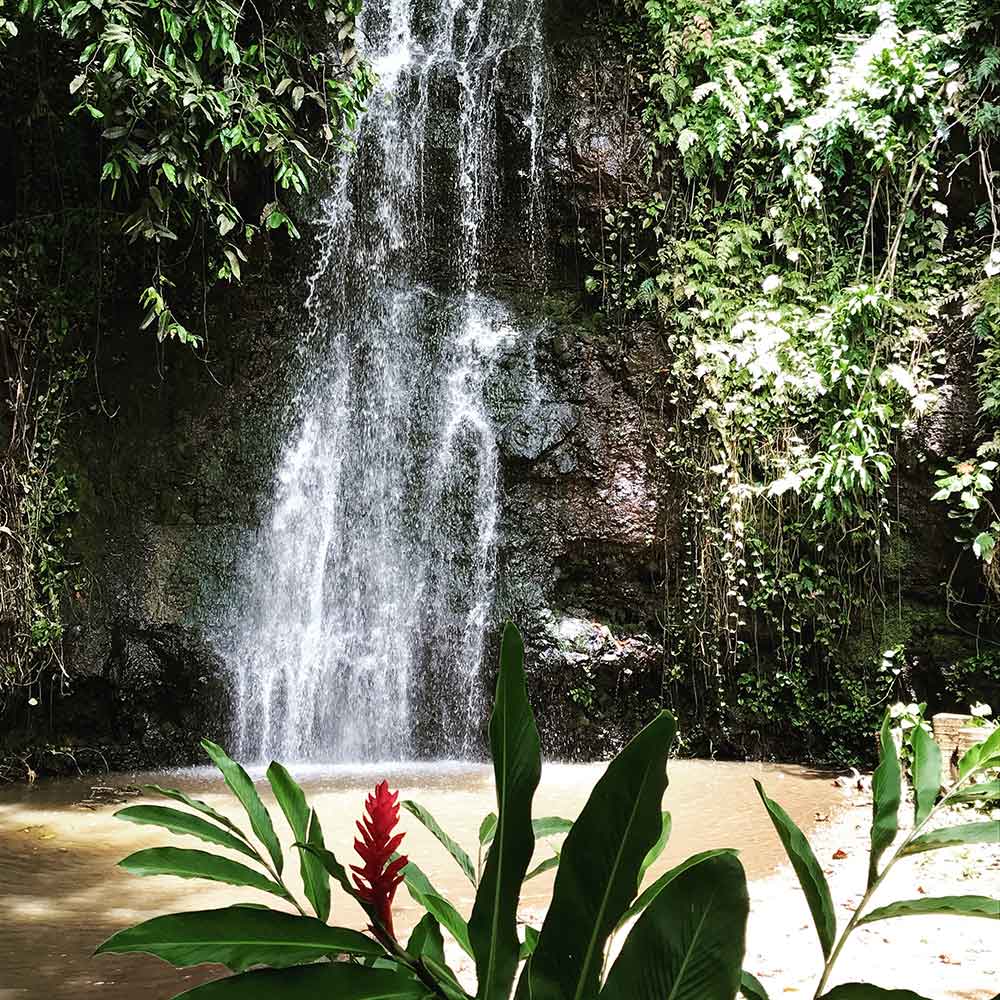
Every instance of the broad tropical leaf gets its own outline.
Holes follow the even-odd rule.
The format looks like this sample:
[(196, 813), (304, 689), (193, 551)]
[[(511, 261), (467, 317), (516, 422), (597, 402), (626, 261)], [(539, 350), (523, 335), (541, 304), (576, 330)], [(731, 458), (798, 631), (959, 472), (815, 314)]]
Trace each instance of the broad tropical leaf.
[(741, 972), (740, 989), (740, 994), (747, 1000), (769, 1000), (767, 991), (755, 976), (745, 970)]
[(419, 867), (412, 861), (403, 869), (404, 883), (411, 898), (429, 912), (453, 936), (456, 941), (470, 957), (475, 957), (471, 942), (468, 924), (451, 903), (433, 886)]
[(1000, 822), (993, 820), (966, 824), (933, 830), (916, 838), (908, 844), (902, 853), (906, 856), (935, 849), (979, 843), (1000, 843)]
[(682, 872), (659, 894), (633, 926), (599, 996), (603, 1000), (733, 1000), (740, 987), (749, 902), (744, 871), (737, 857), (720, 854)]
[(931, 914), (960, 915), (1000, 919), (1000, 901), (986, 896), (929, 897), (895, 902), (871, 911), (859, 921), (858, 926), (880, 920), (912, 915)]
[(158, 826), (173, 833), (193, 836), (205, 841), (239, 852), (257, 861), (257, 853), (244, 840), (208, 821), (190, 813), (168, 807), (155, 805), (139, 805), (124, 808), (115, 813), (115, 817), (137, 824)]
[(580, 1000), (597, 995), (605, 943), (637, 893), (641, 864), (662, 831), (661, 803), (667, 782), (666, 762), (676, 729), (673, 717), (664, 711), (632, 740), (608, 766), (563, 845), (551, 904), (542, 928), (538, 946), (525, 967), (516, 996), (533, 1000)]
[(888, 712), (884, 719), (880, 735), (880, 762), (874, 773), (872, 781), (873, 803), (873, 820), (870, 837), (871, 845), (869, 863), (868, 886), (872, 885), (878, 876), (878, 863), (885, 851), (892, 843), (898, 831), (898, 817), (902, 788), (901, 768), (896, 746), (891, 729), (891, 720)]
[(980, 784), (969, 785), (950, 793), (948, 797), (950, 802), (966, 802), (980, 800), (989, 800), (1000, 799), (1000, 781), (993, 781)]
[(244, 807), (254, 833), (266, 849), (272, 860), (276, 872), (280, 875), (283, 865), (283, 856), (269, 813), (261, 800), (251, 779), (241, 765), (231, 759), (221, 747), (209, 740), (201, 740), (202, 746), (221, 772), (227, 785)]
[(187, 794), (175, 789), (170, 789), (154, 784), (142, 786), (144, 790), (152, 792), (182, 803), (195, 810), (209, 817), (231, 831), (242, 839), (246, 840), (246, 836), (240, 828), (230, 819), (201, 800), (191, 798)]
[(345, 963), (321, 963), (282, 970), (261, 970), (248, 972), (211, 982), (179, 995), (175, 1000), (283, 1000), (316, 1000), (319, 996), (341, 1000), (430, 1000), (430, 991), (409, 973)]
[[(287, 770), (280, 763), (272, 762), (267, 771), (267, 777), (279, 805), (297, 842), (309, 843), (320, 848), (324, 846), (322, 830), (318, 817), (309, 807), (303, 790)], [(319, 920), (326, 922), (329, 918), (331, 902), (328, 874), (316, 856), (308, 852), (300, 852), (300, 868), (305, 894)]]
[(235, 861), (203, 851), (166, 847), (139, 850), (119, 862), (119, 866), (132, 874), (140, 876), (167, 875), (190, 879), (198, 878), (253, 888), (286, 898), (287, 894), (281, 886), (263, 874)]
[(420, 920), (414, 928), (407, 944), (406, 949), (410, 954), (419, 957), (427, 954), (442, 964), (445, 963), (444, 943), (440, 927), (436, 919), (428, 912)]
[(927, 999), (911, 991), (901, 990), (888, 990), (869, 984), (851, 983), (838, 986), (822, 996), (821, 1000), (925, 1000)]
[(912, 772), (915, 802), (915, 825), (922, 823), (930, 813), (940, 792), (942, 765), (941, 750), (933, 739), (920, 725), (912, 731), (911, 742), (914, 753)]
[(450, 997), (464, 998), (468, 996), (460, 985), (454, 973), (446, 963), (443, 938), (439, 924), (432, 914), (428, 913), (423, 916), (414, 929), (406, 948), (409, 954), (420, 959), (427, 968), (432, 971)]
[(456, 862), (473, 885), (477, 884), (476, 872), (468, 853), (448, 835), (440, 826), (428, 810), (412, 800), (406, 800), (400, 804), (415, 817), (442, 845)]
[(281, 968), (315, 961), (328, 955), (347, 954), (369, 957), (384, 957), (385, 950), (370, 937), (353, 930), (331, 927), (311, 917), (303, 917), (273, 910), (236, 906), (219, 909), (182, 913), (157, 917), (115, 934), (98, 947), (96, 953), (127, 953), (140, 952), (154, 955), (179, 967), (208, 963), (220, 963), (238, 973), (258, 964)]
[(622, 916), (618, 924), (619, 928), (645, 910), (664, 888), (678, 876), (690, 868), (707, 860), (723, 855), (737, 856), (738, 850), (730, 848), (714, 849), (691, 856), (672, 869), (665, 872), (646, 888), (628, 908)]
[(535, 841), (531, 813), (533, 796), (541, 775), (540, 743), (536, 724), (528, 701), (523, 663), (523, 643), (516, 628), (509, 623), (504, 630), (494, 707), (490, 723), (490, 738), (498, 805), (494, 839), (477, 892), (468, 927), (476, 962), (479, 1000), (508, 1000), (518, 964), (519, 942), (516, 926), (516, 913), (521, 887), (533, 854)]
[(647, 871), (659, 858), (666, 846), (670, 836), (672, 825), (671, 814), (665, 810), (662, 814), (662, 826), (659, 838), (647, 854), (640, 867), (639, 878), (640, 886)]
[(835, 911), (829, 887), (822, 870), (806, 837), (781, 806), (766, 795), (760, 782), (755, 780), (755, 785), (792, 865), (807, 901), (819, 939), (824, 957), (828, 959), (835, 942), (837, 930)]

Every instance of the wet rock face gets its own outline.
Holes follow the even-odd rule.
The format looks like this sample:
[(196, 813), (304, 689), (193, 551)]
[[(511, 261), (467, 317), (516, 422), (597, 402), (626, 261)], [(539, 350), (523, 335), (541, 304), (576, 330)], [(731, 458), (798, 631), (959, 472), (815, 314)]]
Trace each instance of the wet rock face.
[(597, 323), (576, 321), (580, 304), (570, 297), (547, 300), (549, 315), (534, 340), (510, 364), (504, 411), (498, 414), (500, 452), (505, 494), (499, 556), (498, 588), (502, 615), (516, 622), (525, 636), (530, 683), (547, 751), (561, 755), (602, 756), (655, 710), (660, 683), (657, 610), (662, 604), (663, 538), (677, 530), (670, 522), (669, 479), (663, 466), (664, 425), (652, 372), (662, 366), (661, 343), (655, 331), (636, 328), (627, 343), (615, 339)]
[(122, 625), (113, 630), (110, 654), (102, 675), (108, 687), (112, 720), (112, 738), (117, 742), (149, 747), (146, 752), (158, 757), (156, 743), (172, 749), (171, 756), (191, 750), (193, 759), (200, 759), (194, 749), (203, 735), (224, 743), (231, 714), (231, 698), (225, 663), (196, 630), (170, 623), (141, 627)]

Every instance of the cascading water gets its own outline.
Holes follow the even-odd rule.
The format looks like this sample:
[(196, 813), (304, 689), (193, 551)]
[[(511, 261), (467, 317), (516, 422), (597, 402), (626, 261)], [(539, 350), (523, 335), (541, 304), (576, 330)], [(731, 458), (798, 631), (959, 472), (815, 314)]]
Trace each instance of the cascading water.
[[(226, 623), (227, 649), (237, 680), (239, 752), (246, 758), (370, 760), (406, 757), (413, 751), (414, 710), (426, 690), (435, 751), (452, 755), (469, 752), (482, 717), (478, 678), (493, 601), (499, 494), (495, 429), (483, 395), (504, 347), (519, 336), (500, 304), (477, 290), (479, 268), (497, 220), (499, 162), (496, 128), (498, 88), (513, 76), (526, 82), (526, 161), (521, 172), (530, 179), (524, 225), (538, 223), (538, 137), (542, 119), (540, 0), (369, 0), (359, 25), (360, 49), (380, 79), (360, 129), (356, 151), (344, 161), (338, 188), (325, 201), (320, 249), (307, 303), (314, 326), (305, 346), (311, 376), (299, 394), (296, 422), (279, 460), (270, 514), (243, 557), (243, 591)], [(430, 150), (451, 149), (432, 163)]]

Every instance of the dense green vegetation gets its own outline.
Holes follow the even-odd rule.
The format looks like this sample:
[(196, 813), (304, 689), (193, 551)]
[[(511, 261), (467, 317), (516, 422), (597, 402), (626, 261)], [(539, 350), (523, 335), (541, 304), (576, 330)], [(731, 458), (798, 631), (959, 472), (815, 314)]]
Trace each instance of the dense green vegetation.
[[(189, 997), (307, 997), (323, 992), (339, 997), (474, 1000), (445, 960), (444, 930), (475, 963), (478, 1000), (541, 998), (552, 1000), (663, 1000), (667, 997), (766, 1000), (767, 992), (743, 963), (749, 901), (744, 870), (733, 849), (707, 851), (689, 858), (643, 887), (644, 876), (663, 850), (670, 833), (670, 814), (661, 813), (667, 763), (677, 729), (672, 715), (661, 712), (610, 764), (574, 823), (554, 816), (532, 820), (532, 803), (541, 773), (540, 740), (526, 692), (521, 639), (513, 625), (506, 628), (490, 732), (498, 808), (480, 824), (478, 865), (416, 802), (402, 803), (446, 849), (476, 891), (469, 920), (437, 890), (415, 863), (398, 853), (403, 836), (395, 830), (401, 808), (384, 781), (369, 795), (355, 845), (361, 859), (352, 882), (342, 862), (325, 847), (320, 819), (285, 768), (273, 762), (266, 774), (276, 800), (296, 838), (306, 903), (300, 902), (283, 879), (284, 854), (268, 811), (246, 771), (212, 742), (204, 746), (246, 812), (256, 840), (212, 808), (177, 791), (152, 788), (187, 807), (131, 806), (119, 812), (120, 818), (201, 839), (214, 851), (166, 847), (141, 850), (120, 862), (131, 874), (200, 878), (261, 890), (295, 906), (298, 916), (265, 907), (238, 906), (157, 917), (113, 935), (97, 952), (153, 954), (181, 968), (212, 960), (238, 974), (185, 992)], [(874, 776), (870, 864), (864, 893), (842, 929), (822, 867), (801, 830), (757, 782), (758, 792), (805, 893), (824, 959), (813, 997), (831, 1000), (922, 1000), (917, 995), (860, 983), (826, 988), (841, 951), (856, 927), (916, 914), (956, 914), (997, 919), (1000, 901), (986, 896), (919, 897), (872, 907), (873, 897), (895, 865), (914, 854), (1000, 840), (995, 819), (940, 826), (943, 808), (995, 799), (1000, 789), (988, 776), (1000, 766), (1000, 726), (960, 760), (957, 780), (941, 795), (942, 751), (920, 725), (908, 737), (914, 813), (911, 830), (899, 838), (906, 783), (897, 741), (888, 715), (880, 732), (881, 763)], [(557, 870), (551, 903), (540, 929), (527, 925), (521, 938), (516, 927), (522, 883), (551, 867)], [(330, 925), (332, 878), (369, 918), (368, 934)], [(404, 946), (393, 928), (392, 903), (400, 881), (425, 913)], [(566, 833), (566, 839), (553, 857), (529, 871), (536, 838)], [(250, 859), (255, 868), (217, 853), (219, 845)]]
[[(1000, 525), (995, 485), (1000, 442), (1000, 226), (994, 158), (1000, 125), (1000, 8), (989, 2), (746, 2), (624, 0), (614, 8), (612, 44), (628, 56), (628, 83), (642, 122), (642, 174), (607, 211), (601, 231), (582, 234), (592, 268), (585, 283), (613, 323), (657, 323), (668, 346), (669, 363), (658, 375), (671, 435), (665, 458), (681, 511), (683, 550), (670, 555), (664, 600), (665, 687), (696, 707), (681, 740), (697, 751), (746, 748), (745, 733), (762, 730), (815, 757), (860, 761), (887, 703), (910, 699), (908, 651), (915, 634), (952, 626), (970, 641), (945, 648), (930, 699), (964, 707), (1000, 684), (997, 620)], [(61, 674), (67, 609), (86, 585), (75, 572), (72, 536), (77, 487), (59, 452), (81, 381), (91, 380), (99, 404), (108, 330), (144, 330), (171, 350), (200, 350), (213, 287), (241, 280), (270, 241), (296, 236), (294, 203), (339, 154), (373, 81), (352, 45), (358, 0), (309, 0), (234, 6), (222, 1), (0, 0), (0, 410), (0, 690)], [(903, 466), (924, 463), (926, 496), (953, 528), (962, 552), (933, 607), (903, 605), (901, 581), (922, 538), (905, 536), (899, 504)], [(921, 454), (921, 428), (967, 379), (978, 397), (962, 451), (942, 468)]]
[[(856, 734), (872, 729), (894, 687), (912, 627), (910, 608), (895, 607), (909, 541), (899, 532), (899, 460), (921, 461), (919, 423), (952, 393), (971, 363), (979, 400), (975, 426), (965, 428), (970, 451), (939, 472), (933, 499), (947, 509), (967, 562), (978, 561), (979, 586), (941, 577), (941, 607), (950, 606), (971, 636), (995, 626), (1000, 529), (994, 484), (1000, 445), (1000, 312), (1000, 224), (995, 156), (1000, 124), (1000, 39), (996, 4), (960, 0), (956, 3), (765, 0), (758, 3), (650, 2), (625, 5), (615, 29), (630, 52), (645, 141), (645, 178), (619, 206), (609, 208), (599, 242), (583, 237), (595, 270), (588, 283), (610, 314), (629, 324), (650, 316), (663, 326), (673, 360), (661, 376), (673, 415), (669, 460), (684, 507), (684, 560), (672, 581), (666, 610), (669, 654), (678, 682), (689, 683), (691, 662), (700, 663), (722, 736), (734, 712), (759, 724), (822, 732), (836, 758), (857, 753)], [(872, 635), (860, 651), (850, 636)]]
[(58, 447), (72, 388), (91, 369), (99, 387), (101, 334), (130, 325), (196, 349), (206, 332), (206, 298), (215, 283), (239, 281), (247, 256), (269, 230), (297, 235), (288, 199), (306, 192), (312, 178), (328, 168), (342, 147), (372, 82), (352, 46), (357, 0), (306, 0), (233, 6), (227, 2), (4, 0), (0, 4), (0, 103), (4, 132), (0, 161), (0, 428), (4, 456), (0, 495), (0, 691), (61, 666), (65, 605), (75, 586), (68, 544), (75, 484), (60, 468)]

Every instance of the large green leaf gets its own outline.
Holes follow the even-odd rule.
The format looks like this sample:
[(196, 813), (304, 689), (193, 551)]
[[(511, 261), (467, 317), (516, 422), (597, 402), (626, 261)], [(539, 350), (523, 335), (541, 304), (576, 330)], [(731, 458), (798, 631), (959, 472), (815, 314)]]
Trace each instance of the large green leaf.
[(755, 780), (755, 785), (792, 865), (807, 901), (819, 939), (824, 957), (828, 958), (835, 942), (837, 929), (835, 912), (829, 887), (822, 870), (806, 837), (782, 807), (766, 795), (760, 781)]
[(979, 843), (1000, 843), (1000, 822), (994, 820), (966, 824), (933, 830), (916, 838), (908, 844), (902, 853), (906, 856), (935, 849)]
[(536, 724), (528, 701), (523, 663), (523, 643), (516, 628), (509, 622), (504, 631), (494, 706), (489, 728), (498, 806), (494, 838), (477, 892), (469, 924), (469, 935), (476, 961), (479, 1000), (508, 1000), (518, 964), (519, 942), (516, 924), (516, 913), (521, 887), (533, 854), (535, 841), (531, 813), (533, 796), (541, 775), (540, 743)]
[(155, 784), (143, 786), (144, 790), (152, 792), (182, 803), (219, 823), (241, 838), (246, 840), (246, 836), (240, 828), (230, 819), (210, 806), (202, 800), (194, 799), (179, 790), (166, 788)]
[(443, 830), (428, 810), (413, 800), (405, 800), (400, 804), (408, 811), (438, 840), (456, 862), (473, 885), (477, 884), (475, 868), (467, 852)]
[(256, 860), (258, 856), (251, 846), (228, 831), (195, 815), (168, 807), (155, 805), (139, 805), (127, 807), (115, 813), (116, 817), (136, 824), (157, 826), (178, 834), (194, 836), (206, 842), (213, 843), (241, 853)]
[(927, 999), (910, 991), (902, 990), (888, 990), (869, 984), (851, 983), (838, 986), (822, 996), (821, 1000), (925, 1000)]
[(734, 855), (717, 855), (687, 869), (666, 886), (634, 924), (600, 994), (600, 1000), (733, 1000), (740, 987), (749, 903), (744, 870)]
[(691, 856), (672, 869), (664, 873), (648, 886), (624, 912), (617, 927), (620, 927), (645, 910), (664, 888), (678, 876), (690, 868), (707, 860), (722, 855), (738, 855), (737, 850), (730, 848), (714, 849)]
[(253, 832), (264, 846), (271, 858), (276, 872), (281, 874), (283, 863), (283, 856), (269, 813), (261, 800), (251, 779), (241, 765), (231, 759), (221, 747), (209, 740), (205, 739), (200, 743), (221, 772), (227, 785), (243, 806), (249, 818)]
[[(303, 790), (287, 770), (280, 763), (272, 762), (267, 771), (267, 777), (279, 805), (291, 829), (295, 840), (318, 847), (324, 847), (322, 830), (318, 817), (309, 807)], [(308, 852), (300, 852), (300, 868), (305, 893), (317, 917), (324, 922), (329, 918), (331, 901), (328, 875), (318, 859)]]
[(286, 898), (287, 894), (281, 886), (263, 874), (235, 861), (203, 851), (166, 847), (139, 850), (119, 862), (120, 867), (137, 876), (168, 875), (184, 878), (198, 878), (253, 888)]
[(1000, 767), (1000, 725), (984, 741), (971, 747), (963, 756), (959, 762), (959, 777), (963, 778), (976, 769), (990, 767)]
[(746, 1000), (769, 1000), (767, 992), (764, 987), (755, 976), (745, 970), (741, 972), (740, 993)]
[(407, 944), (406, 951), (412, 956), (421, 960), (425, 967), (432, 971), (449, 996), (463, 998), (467, 996), (453, 972), (446, 962), (443, 938), (439, 924), (432, 914), (426, 913), (415, 927)]
[(433, 915), (442, 926), (449, 931), (456, 941), (470, 957), (475, 958), (468, 925), (456, 908), (436, 889), (418, 866), (412, 861), (403, 869), (404, 883), (412, 899)]
[(878, 863), (885, 851), (892, 843), (898, 831), (898, 817), (902, 788), (901, 768), (896, 746), (891, 729), (891, 718), (887, 712), (880, 732), (880, 762), (874, 773), (872, 781), (873, 803), (873, 820), (870, 837), (871, 843), (869, 862), (868, 887), (872, 886), (878, 876)]
[(961, 915), (1000, 919), (1000, 900), (982, 896), (953, 896), (951, 897), (926, 897), (912, 900), (898, 901), (871, 911), (860, 920), (859, 925), (897, 917), (926, 914)]
[(284, 967), (311, 962), (329, 955), (346, 954), (375, 957), (386, 955), (384, 949), (370, 937), (353, 930), (331, 927), (311, 917), (303, 917), (273, 910), (235, 906), (222, 909), (189, 912), (157, 917), (115, 934), (99, 946), (96, 953), (125, 953), (140, 952), (154, 955), (180, 967), (208, 963), (222, 964), (234, 971), (241, 972), (255, 965)]
[(922, 823), (930, 813), (940, 792), (942, 765), (941, 750), (931, 736), (920, 725), (912, 731), (911, 742), (914, 752), (912, 770), (915, 804), (915, 825)]
[(414, 928), (406, 947), (407, 952), (416, 957), (428, 955), (435, 959), (441, 964), (445, 963), (444, 943), (440, 926), (432, 914), (426, 913)]
[(519, 983), (517, 997), (535, 1000), (581, 1000), (597, 994), (605, 942), (636, 895), (641, 864), (662, 831), (661, 803), (666, 785), (666, 762), (676, 729), (673, 717), (664, 711), (628, 744), (603, 774), (563, 845), (553, 895), (536, 950), (527, 963)]
[(1000, 800), (1000, 781), (990, 781), (985, 783), (970, 785), (960, 788), (949, 794), (948, 798), (951, 803), (976, 801), (977, 800)]
[(430, 991), (411, 974), (349, 963), (322, 963), (281, 970), (261, 970), (248, 972), (208, 983), (179, 995), (175, 1000), (300, 1000), (316, 1000), (321, 997), (333, 1000), (424, 1000), (431, 997)]

